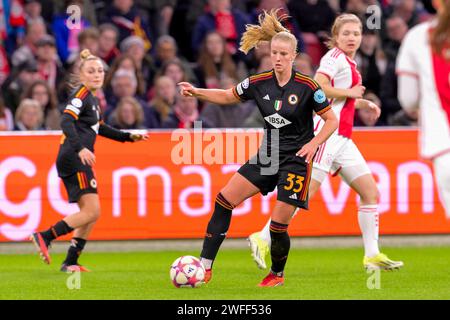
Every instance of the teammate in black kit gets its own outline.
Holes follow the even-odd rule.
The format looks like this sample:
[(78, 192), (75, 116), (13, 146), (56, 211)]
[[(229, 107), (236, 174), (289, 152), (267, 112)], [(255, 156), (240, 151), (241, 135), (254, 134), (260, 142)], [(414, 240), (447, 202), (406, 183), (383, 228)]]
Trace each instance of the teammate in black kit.
[(69, 98), (61, 120), (61, 126), (63, 133), (60, 147), (56, 162), (58, 174), (63, 181), (69, 197), (69, 201), (78, 203), (80, 211), (63, 219), (47, 230), (42, 232), (32, 233), (31, 238), (45, 263), (50, 264), (51, 260), (48, 250), (49, 246), (54, 239), (74, 231), (74, 235), (65, 260), (62, 265), (61, 271), (71, 272), (78, 271), (89, 271), (84, 267), (78, 264), (78, 259), (86, 243), (87, 238), (100, 214), (100, 205), (97, 190), (97, 182), (92, 168), (95, 163), (94, 146), (97, 134), (121, 142), (133, 142), (147, 140), (146, 135), (128, 133), (117, 130), (107, 125), (102, 121), (99, 107), (95, 92), (102, 87), (104, 79), (104, 69), (101, 60), (97, 57), (90, 54), (89, 50), (83, 50), (80, 55), (81, 61), (79, 69), (79, 79), (81, 84)]
[[(217, 104), (230, 104), (251, 99), (255, 100), (265, 120), (266, 132), (263, 144), (258, 155), (245, 163), (217, 195), (214, 212), (208, 225), (200, 259), (206, 268), (205, 283), (211, 279), (213, 262), (229, 227), (233, 209), (246, 199), (260, 192), (264, 195), (278, 187), (277, 201), (272, 213), (272, 221), (270, 230), (272, 243), (271, 248), (272, 267), (270, 272), (259, 285), (263, 287), (279, 286), (284, 283), (284, 270), (290, 246), (290, 241), (287, 230), (291, 215), (297, 207), (308, 209), (308, 189), (312, 160), (319, 145), (325, 141), (337, 127), (338, 122), (323, 92), (314, 80), (292, 69), (296, 53), (297, 39), (279, 23), (286, 17), (277, 18), (277, 10), (260, 16), (260, 25), (248, 25), (242, 40), (240, 50), (246, 53), (261, 41), (270, 41), (271, 51), (272, 70), (251, 76), (230, 90), (206, 89), (199, 89), (186, 82), (179, 83), (182, 95), (191, 96)], [(313, 132), (313, 112), (319, 114), (326, 123), (316, 137)], [(266, 159), (271, 159), (270, 165)]]

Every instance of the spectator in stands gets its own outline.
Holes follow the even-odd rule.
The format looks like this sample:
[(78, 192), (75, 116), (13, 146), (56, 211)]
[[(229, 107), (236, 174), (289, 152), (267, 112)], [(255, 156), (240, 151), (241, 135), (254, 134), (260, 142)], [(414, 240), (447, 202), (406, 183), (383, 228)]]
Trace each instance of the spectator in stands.
[(106, 23), (99, 26), (98, 52), (98, 56), (110, 66), (115, 58), (119, 56), (120, 52), (117, 46), (118, 42), (118, 30), (112, 23)]
[(311, 33), (317, 35), (320, 39), (325, 40), (329, 36), (329, 32), (334, 21), (336, 14), (329, 4), (327, 0), (305, 0), (303, 1), (289, 1), (288, 6), (289, 10), (294, 18), (297, 22), (302, 32)]
[(134, 0), (114, 0), (111, 6), (106, 11), (106, 22), (109, 22), (115, 25), (119, 31), (119, 43), (129, 36), (139, 36), (144, 42), (145, 51), (151, 50), (152, 42), (152, 34), (148, 25), (147, 21), (140, 16), (138, 11), (134, 4)]
[(3, 97), (6, 105), (10, 108), (13, 114), (14, 114), (20, 102), (20, 98), (24, 90), (32, 83), (40, 78), (39, 74), (37, 71), (37, 67), (36, 63), (33, 58), (33, 60), (23, 62), (11, 71), (13, 72), (10, 75), (5, 81), (2, 86)]
[(312, 78), (314, 77), (315, 71), (313, 66), (313, 62), (311, 58), (308, 54), (304, 53), (299, 53), (296, 57), (294, 61), (294, 68), (304, 74), (307, 75)]
[(394, 15), (402, 18), (407, 24), (409, 29), (410, 28), (423, 21), (423, 17), (425, 13), (423, 10), (419, 10), (416, 0), (391, 0), (391, 7), (389, 15)]
[(177, 58), (177, 53), (178, 49), (177, 44), (175, 40), (172, 36), (168, 35), (163, 35), (157, 39), (155, 49), (155, 67), (159, 68), (166, 62)]
[(58, 105), (57, 100), (55, 93), (51, 88), (46, 81), (42, 80), (37, 80), (28, 87), (25, 91), (22, 97), (22, 100), (26, 99), (30, 99), (34, 100), (38, 102), (44, 114), (44, 125), (45, 129), (52, 130), (60, 130), (60, 119), (61, 115), (58, 109)]
[(201, 50), (200, 46), (204, 41), (208, 34), (215, 31), (225, 39), (226, 51), (237, 59), (244, 59), (238, 51), (238, 49), (241, 37), (245, 30), (245, 26), (249, 21), (247, 15), (231, 6), (230, 0), (208, 0), (209, 10), (198, 18), (192, 37), (192, 47), (195, 53), (201, 54), (199, 51)]
[(25, 19), (23, 9), (23, 5), (20, 0), (10, 0), (6, 1), (4, 0), (0, 2), (1, 11), (0, 9), (0, 41), (4, 47), (9, 56), (11, 55), (18, 45), (22, 44), (25, 32)]
[(0, 86), (2, 85), (7, 78), (10, 73), (10, 68), (7, 54), (3, 47), (0, 46)]
[(175, 59), (167, 61), (163, 64), (160, 70), (160, 75), (164, 75), (169, 77), (177, 84), (182, 81), (185, 81), (192, 82), (196, 83), (197, 81), (193, 75), (186, 72), (185, 66), (179, 59), (175, 58)]
[(175, 40), (172, 36), (168, 35), (164, 35), (159, 37), (156, 43), (155, 54), (156, 52), (154, 64), (157, 69), (160, 69), (166, 62), (175, 60), (179, 60), (183, 66), (184, 71), (187, 73), (189, 78), (191, 79), (195, 77), (192, 70), (190, 63), (182, 56), (178, 56), (178, 48), (177, 44)]
[(57, 54), (55, 41), (53, 37), (49, 35), (45, 35), (45, 36), (37, 41), (36, 46), (36, 55), (38, 72), (41, 78), (46, 81), (53, 90), (55, 90), (57, 85), (62, 81), (65, 75), (65, 71), (60, 62)]
[[(379, 49), (380, 45), (380, 38), (375, 30), (364, 29), (363, 31), (361, 44), (360, 48), (357, 52), (354, 60), (356, 61), (362, 77), (362, 83), (368, 91), (374, 92), (377, 95), (379, 95), (379, 88), (381, 80), (381, 75), (385, 68), (380, 64), (382, 55)], [(379, 69), (383, 67), (383, 70)]]
[(137, 95), (140, 97), (144, 97), (145, 93), (145, 87), (146, 89), (144, 78), (141, 71), (136, 64), (135, 60), (131, 56), (124, 54), (116, 58), (106, 76), (105, 81), (105, 85), (107, 96), (111, 90), (111, 82), (117, 70), (122, 69), (130, 71), (134, 74), (137, 81)]
[[(250, 74), (256, 73), (259, 68), (261, 63), (261, 59), (266, 58), (264, 57), (270, 56), (270, 46), (268, 41), (262, 41), (253, 51), (252, 57), (253, 58), (248, 61), (247, 66)], [(271, 70), (271, 63), (269, 67), (267, 70)], [(240, 79), (246, 77), (245, 75), (244, 77), (240, 77)]]
[(12, 113), (9, 108), (5, 106), (2, 96), (0, 94), (0, 131), (10, 131), (14, 129), (14, 119)]
[(40, 1), (38, 0), (27, 0), (25, 1), (24, 2), (24, 7), (26, 24), (30, 24), (34, 21), (39, 20), (43, 21), (46, 25), (47, 31), (51, 30), (50, 26), (46, 23), (44, 19), (41, 15), (42, 9), (42, 5)]
[(305, 42), (301, 31), (299, 26), (295, 18), (294, 18), (287, 5), (288, 0), (260, 0), (258, 5), (250, 14), (250, 23), (254, 24), (258, 24), (258, 17), (264, 10), (269, 11), (274, 8), (282, 8), (278, 12), (279, 17), (286, 14), (286, 19), (282, 21), (283, 26), (288, 29), (291, 33), (295, 35), (298, 41), (298, 52), (306, 52), (306, 47)]
[(119, 102), (116, 108), (112, 114), (108, 122), (114, 127), (118, 129), (141, 129), (145, 128), (145, 122), (144, 111), (141, 105), (135, 98), (131, 97), (123, 97)]
[[(79, 52), (80, 52), (85, 49), (89, 49), (91, 53), (97, 55), (99, 50), (99, 39), (100, 37), (98, 29), (94, 27), (88, 27), (79, 33), (77, 38), (78, 40)], [(68, 61), (73, 61), (74, 59), (78, 59), (79, 55), (79, 53), (69, 57)]]
[[(380, 124), (380, 123), (379, 119), (374, 119), (373, 115), (374, 114), (369, 112), (368, 108), (359, 108), (361, 109), (357, 109), (355, 113), (354, 126), (367, 127), (372, 127)], [(381, 103), (380, 99), (373, 93), (369, 91), (368, 91), (364, 94), (363, 98), (374, 103), (379, 106)]]
[[(69, 63), (67, 62), (70, 56), (73, 62), (76, 58), (76, 55), (81, 51), (78, 42), (78, 36), (80, 32), (90, 26), (90, 24), (83, 14), (84, 3), (83, 0), (64, 0), (64, 7), (60, 14), (55, 16), (52, 23), (52, 30), (55, 36), (58, 54), (63, 64)], [(72, 21), (66, 11), (67, 8), (72, 5), (75, 5), (79, 7), (82, 15), (77, 22), (79, 24), (69, 29), (67, 21)]]
[(222, 74), (235, 79), (237, 78), (237, 72), (236, 67), (230, 54), (226, 49), (226, 43), (223, 37), (217, 32), (211, 32), (205, 37), (204, 42), (200, 50), (199, 55), (198, 64), (194, 71), (199, 83), (199, 86), (205, 88), (218, 88), (221, 74)]
[(131, 57), (134, 61), (137, 68), (142, 74), (144, 82), (144, 91), (147, 92), (149, 84), (153, 82), (153, 79), (156, 72), (153, 61), (150, 55), (148, 55), (146, 50), (144, 41), (138, 36), (130, 36), (123, 40), (120, 46), (121, 52)]
[(210, 126), (208, 122), (203, 120), (200, 116), (198, 109), (198, 100), (194, 97), (185, 97), (178, 93), (176, 95), (176, 100), (173, 109), (164, 122), (163, 120), (161, 127), (164, 128), (183, 128), (188, 129), (194, 127), (194, 121), (202, 121), (202, 128), (209, 128)]
[[(201, 119), (207, 122), (209, 126), (216, 128), (237, 128), (242, 127), (246, 118), (251, 114), (254, 109), (254, 104), (246, 102), (247, 103), (239, 103), (228, 105), (221, 105), (206, 103), (201, 112)], [(220, 89), (227, 89), (231, 88), (237, 84), (237, 80), (223, 75), (220, 82)]]
[(172, 111), (175, 100), (176, 92), (176, 85), (172, 79), (166, 76), (161, 76), (156, 79), (154, 84), (155, 90), (155, 94), (153, 98), (150, 102), (150, 106), (156, 111), (158, 115), (159, 121), (162, 124), (168, 119), (169, 115)]
[(159, 127), (159, 121), (157, 112), (153, 108), (149, 107), (145, 101), (137, 95), (137, 80), (135, 75), (132, 71), (124, 69), (120, 69), (115, 72), (111, 82), (112, 88), (112, 94), (107, 96), (108, 104), (108, 108), (105, 114), (105, 119), (109, 119), (110, 114), (115, 110), (117, 106), (119, 101), (123, 98), (130, 97), (134, 97), (139, 103), (142, 107), (144, 111), (145, 121), (145, 128), (155, 128)]
[[(395, 66), (398, 53), (401, 43), (408, 30), (406, 22), (398, 16), (393, 15), (386, 20), (387, 41), (385, 42), (384, 51), (387, 61), (386, 71), (385, 72), (380, 83), (380, 98), (382, 103), (381, 106), (382, 112), (379, 120), (386, 124), (392, 123), (394, 117), (398, 118), (395, 121), (400, 124), (403, 112), (400, 103), (397, 98), (398, 86)], [(396, 115), (399, 111), (400, 115)]]
[(324, 44), (328, 39), (330, 30), (336, 15), (336, 14), (330, 6), (328, 0), (305, 0), (303, 1), (290, 1), (288, 4), (289, 10), (297, 23), (302, 32), (302, 36), (306, 44), (306, 51), (309, 55), (314, 57), (313, 61), (316, 65), (320, 63), (320, 58), (328, 51)]
[(13, 68), (19, 65), (25, 61), (35, 61), (36, 48), (36, 44), (38, 40), (42, 38), (46, 33), (46, 28), (44, 22), (41, 20), (36, 20), (28, 24), (26, 28), (26, 33), (23, 44), (16, 50), (14, 52), (11, 57), (11, 61)]
[(36, 100), (29, 99), (25, 99), (20, 102), (20, 104), (15, 114), (15, 125), (14, 130), (20, 131), (37, 130), (45, 130), (44, 126), (43, 128), (44, 115), (40, 105)]

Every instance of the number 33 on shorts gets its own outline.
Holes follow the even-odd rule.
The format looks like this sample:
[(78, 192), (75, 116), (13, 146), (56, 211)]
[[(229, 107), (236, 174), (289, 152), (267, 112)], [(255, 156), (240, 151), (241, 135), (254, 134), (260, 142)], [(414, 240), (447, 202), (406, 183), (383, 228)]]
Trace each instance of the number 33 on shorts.
[(288, 173), (287, 179), (288, 185), (283, 187), (285, 188), (284, 189), (288, 191), (292, 190), (294, 193), (298, 193), (299, 192), (303, 189), (304, 183), (303, 183), (305, 179), (303, 176), (296, 175), (292, 173)]

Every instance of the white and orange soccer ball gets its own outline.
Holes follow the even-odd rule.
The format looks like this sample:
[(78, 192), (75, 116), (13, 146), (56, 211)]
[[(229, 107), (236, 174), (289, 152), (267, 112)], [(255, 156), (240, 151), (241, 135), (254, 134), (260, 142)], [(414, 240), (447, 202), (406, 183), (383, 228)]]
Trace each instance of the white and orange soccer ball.
[(181, 256), (174, 261), (171, 266), (170, 273), (170, 277), (173, 283), (177, 288), (184, 287), (190, 287), (192, 288), (201, 286), (204, 282), (205, 273), (205, 269), (203, 265), (198, 258), (191, 256)]

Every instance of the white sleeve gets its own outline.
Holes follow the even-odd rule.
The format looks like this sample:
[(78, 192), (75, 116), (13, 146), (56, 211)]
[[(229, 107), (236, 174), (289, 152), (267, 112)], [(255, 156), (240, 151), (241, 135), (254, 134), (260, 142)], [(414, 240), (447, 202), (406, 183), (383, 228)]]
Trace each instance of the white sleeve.
[(340, 60), (338, 55), (338, 57), (334, 57), (329, 53), (328, 53), (320, 60), (320, 65), (316, 72), (319, 73), (326, 75), (330, 80), (334, 78), (339, 71), (340, 67)]
[(410, 112), (414, 111), (418, 108), (420, 96), (419, 80), (415, 77), (406, 75), (401, 73), (398, 77), (398, 99), (402, 107), (406, 112)]
[(417, 41), (414, 37), (417, 29), (412, 29), (412, 33), (410, 30), (406, 35), (399, 50), (396, 63), (396, 71), (397, 75), (403, 74), (418, 77), (417, 70), (417, 63), (415, 54), (417, 53)]
[(417, 46), (417, 28), (408, 32), (405, 37), (400, 48), (396, 63), (396, 71), (398, 79), (398, 100), (406, 112), (415, 110), (418, 106), (419, 102), (419, 76), (417, 72), (418, 68), (418, 63), (416, 55), (418, 51)]

